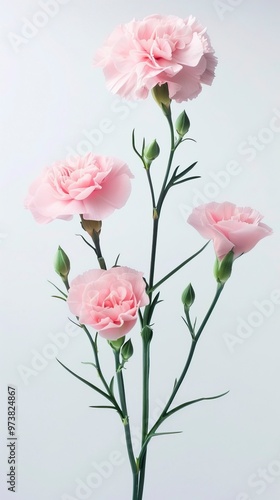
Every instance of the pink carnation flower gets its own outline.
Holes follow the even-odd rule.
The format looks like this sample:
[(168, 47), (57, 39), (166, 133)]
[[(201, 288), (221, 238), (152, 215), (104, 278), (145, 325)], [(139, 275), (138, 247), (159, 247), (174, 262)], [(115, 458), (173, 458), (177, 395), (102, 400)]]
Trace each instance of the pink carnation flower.
[(155, 15), (144, 18), (141, 22), (134, 20), (124, 25), (118, 26), (112, 33), (102, 48), (97, 51), (95, 58), (95, 64), (103, 68), (108, 87), (112, 92), (132, 100), (146, 98), (150, 90), (157, 85), (168, 83), (169, 97), (179, 102), (194, 98), (200, 93), (202, 83), (211, 85), (214, 77), (214, 72), (217, 62), (205, 29), (191, 16), (184, 20), (175, 16), (166, 16)]
[(250, 251), (261, 239), (272, 234), (272, 229), (261, 222), (263, 216), (257, 211), (248, 207), (239, 207), (229, 202), (220, 203), (212, 202), (201, 206), (194, 209), (187, 221), (205, 238), (213, 240), (214, 248), (218, 259), (220, 260), (229, 252), (233, 250), (235, 258), (246, 252)]
[(78, 317), (80, 322), (87, 325), (91, 325), (103, 337), (109, 340), (115, 340), (127, 334), (133, 327), (137, 320), (137, 315), (139, 307), (147, 305), (150, 302), (145, 290), (145, 284), (142, 273), (127, 267), (115, 267), (108, 270), (103, 270), (97, 269), (88, 271), (74, 279), (71, 284), (67, 301), (71, 312)]
[(128, 167), (123, 161), (110, 157), (98, 156), (88, 153), (84, 156), (76, 158), (70, 162), (65, 161), (57, 162), (43, 170), (42, 174), (34, 181), (30, 187), (28, 195), (25, 201), (25, 205), (32, 213), (38, 223), (47, 223), (57, 218), (67, 220), (71, 220), (74, 214), (82, 214), (84, 219), (95, 220), (102, 220), (111, 214), (116, 208), (120, 208), (126, 203), (131, 191), (131, 180), (133, 176)]

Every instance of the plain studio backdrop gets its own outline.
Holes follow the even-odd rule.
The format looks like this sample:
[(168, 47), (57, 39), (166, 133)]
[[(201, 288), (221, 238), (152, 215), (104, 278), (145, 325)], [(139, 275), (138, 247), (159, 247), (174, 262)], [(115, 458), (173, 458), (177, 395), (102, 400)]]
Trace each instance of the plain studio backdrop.
[[(91, 409), (89, 405), (104, 404), (100, 397), (65, 371), (55, 357), (85, 377), (97, 382), (94, 368), (80, 362), (91, 361), (90, 345), (84, 335), (68, 321), (69, 311), (64, 303), (51, 297), (53, 289), (47, 280), (61, 284), (51, 265), (57, 246), (61, 245), (72, 260), (71, 278), (96, 265), (93, 253), (76, 234), (81, 234), (78, 218), (70, 222), (56, 221), (46, 226), (38, 225), (23, 204), (29, 185), (44, 167), (71, 154), (92, 152), (124, 158), (134, 175), (132, 195), (124, 209), (116, 212), (103, 224), (102, 243), (105, 256), (111, 266), (120, 252), (120, 263), (147, 273), (151, 232), (150, 201), (145, 173), (131, 146), (131, 131), (135, 127), (137, 140), (157, 138), (162, 150), (161, 158), (152, 166), (155, 182), (159, 181), (167, 155), (168, 129), (163, 116), (152, 98), (135, 103), (124, 102), (106, 89), (102, 71), (92, 66), (93, 55), (116, 25), (153, 14), (194, 15), (207, 29), (219, 61), (213, 86), (205, 88), (196, 100), (172, 106), (174, 118), (185, 108), (191, 120), (190, 136), (197, 141), (183, 144), (176, 158), (177, 164), (187, 166), (198, 159), (196, 170), (201, 179), (182, 185), (172, 192), (162, 215), (156, 273), (158, 279), (202, 246), (205, 242), (185, 221), (193, 206), (214, 200), (254, 207), (264, 215), (264, 222), (274, 229), (274, 235), (261, 241), (256, 248), (235, 263), (233, 273), (199, 343), (189, 374), (176, 399), (177, 403), (230, 391), (224, 398), (199, 403), (179, 412), (161, 428), (165, 431), (183, 431), (178, 435), (158, 437), (152, 441), (149, 449), (145, 500), (163, 499), (196, 500), (279, 500), (280, 488), (280, 345), (279, 334), (280, 305), (279, 188), (280, 100), (279, 30), (280, 6), (279, 1), (243, 0), (210, 1), (206, 0), (151, 0), (144, 2), (76, 0), (15, 0), (8, 2), (1, 0), (1, 209), (0, 213), (1, 321), (1, 442), (1, 499), (35, 500), (130, 499), (131, 477), (120, 422), (115, 412)], [(190, 341), (182, 320), (181, 292), (191, 280), (196, 292), (194, 314), (201, 320), (216, 290), (213, 275), (214, 252), (211, 243), (199, 257), (162, 287), (163, 303), (158, 306), (152, 350), (151, 383), (151, 419), (159, 414), (184, 363)], [(141, 384), (140, 376), (141, 346), (138, 329), (131, 331), (135, 352), (125, 371), (133, 437), (136, 448), (139, 442)], [(17, 387), (17, 492), (8, 492), (7, 388), (9, 384)], [(112, 356), (106, 341), (99, 339), (100, 353), (108, 378), (113, 372)]]

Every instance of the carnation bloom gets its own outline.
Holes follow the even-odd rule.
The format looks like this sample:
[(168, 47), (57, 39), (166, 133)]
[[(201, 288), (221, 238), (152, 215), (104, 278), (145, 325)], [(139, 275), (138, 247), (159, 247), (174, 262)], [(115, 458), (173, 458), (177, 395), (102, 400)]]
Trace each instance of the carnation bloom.
[(145, 18), (141, 21), (134, 20), (124, 25), (118, 26), (112, 33), (104, 45), (97, 52), (95, 58), (95, 64), (103, 68), (108, 87), (112, 92), (130, 100), (143, 99), (147, 97), (150, 90), (157, 85), (168, 83), (169, 97), (179, 102), (194, 98), (200, 93), (202, 83), (211, 85), (214, 77), (214, 72), (217, 61), (205, 29), (191, 16), (186, 19), (182, 19), (176, 16), (169, 16), (153, 15)]
[(115, 340), (127, 334), (135, 324), (137, 320), (137, 315), (139, 307), (147, 305), (150, 302), (145, 290), (145, 283), (143, 279), (143, 273), (127, 267), (115, 267), (108, 270), (102, 270), (98, 269), (90, 270), (79, 276), (74, 279), (71, 284), (67, 301), (71, 312), (78, 317), (80, 322), (87, 325), (91, 325), (103, 337), (109, 340)]
[(84, 219), (97, 220), (102, 220), (111, 214), (116, 208), (120, 208), (126, 203), (131, 191), (131, 180), (133, 176), (128, 167), (123, 161), (115, 158), (95, 155), (88, 152), (84, 157), (77, 156), (74, 160), (57, 162), (44, 169), (40, 176), (34, 181), (30, 187), (28, 195), (25, 201), (25, 205), (32, 213), (38, 223), (47, 223), (57, 218), (67, 220), (71, 220), (74, 214), (82, 214)]
[(213, 240), (214, 248), (218, 259), (220, 260), (233, 249), (235, 258), (246, 252), (250, 251), (262, 238), (272, 234), (272, 229), (261, 222), (263, 216), (257, 211), (248, 207), (239, 207), (229, 202), (220, 203), (212, 202), (207, 204), (196, 207), (188, 218), (188, 222), (205, 238)]

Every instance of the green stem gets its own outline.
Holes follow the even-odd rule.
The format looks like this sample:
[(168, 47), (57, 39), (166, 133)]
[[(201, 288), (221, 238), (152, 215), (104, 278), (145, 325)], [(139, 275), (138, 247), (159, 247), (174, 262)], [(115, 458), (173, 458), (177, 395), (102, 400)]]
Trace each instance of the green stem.
[(195, 337), (195, 327), (192, 323), (190, 316), (189, 308), (185, 308), (186, 322), (187, 325), (192, 338), (193, 340)]
[[(166, 186), (171, 168), (175, 150), (175, 142), (174, 131), (171, 114), (170, 110), (166, 116), (168, 121), (171, 137), (171, 143), (170, 152), (165, 175), (158, 201), (155, 207), (154, 204), (153, 225), (152, 248), (151, 252), (150, 269), (149, 288), (151, 289), (153, 287), (155, 267), (155, 263), (157, 244), (158, 231), (159, 219), (162, 206), (166, 193)], [(154, 203), (154, 198), (152, 197), (153, 205)]]
[(68, 292), (70, 287), (69, 283), (68, 276), (62, 279), (64, 284), (67, 291)]
[(156, 204), (154, 190), (152, 181), (150, 173), (150, 169), (146, 169), (148, 181), (151, 195), (152, 202), (152, 206), (154, 210), (156, 206)]
[(190, 257), (184, 261), (170, 272), (160, 280), (154, 285), (153, 284), (152, 291), (153, 291), (157, 288), (163, 283), (167, 280), (174, 274), (183, 267), (194, 258), (198, 255), (205, 249), (209, 242), (207, 242), (202, 248)]
[(147, 342), (144, 338), (143, 341), (143, 401), (142, 399), (143, 404), (142, 425), (142, 444), (146, 438), (148, 428), (149, 418), (149, 385), (150, 363), (150, 341)]
[(102, 372), (101, 366), (100, 365), (98, 353), (98, 349), (96, 343), (93, 339), (90, 333), (85, 325), (81, 324), (82, 329), (84, 330), (89, 340), (94, 354), (95, 364), (96, 369), (99, 376), (107, 392), (111, 399), (111, 400), (122, 419), (124, 418), (124, 416), (123, 412), (115, 398)]
[(154, 275), (155, 271), (156, 249), (157, 251), (157, 239), (158, 235), (159, 215), (157, 217), (153, 219), (153, 231), (152, 242), (150, 266), (149, 287), (149, 288), (153, 288)]
[[(94, 354), (95, 364), (96, 369), (99, 376), (107, 392), (109, 397), (107, 399), (111, 398), (110, 399), (110, 400), (115, 407), (116, 410), (119, 414), (121, 418), (123, 418), (123, 414), (121, 409), (116, 400), (102, 372), (99, 360), (98, 351), (96, 341), (93, 340), (92, 336), (89, 331), (85, 325), (79, 322), (80, 327), (83, 329), (87, 336), (91, 345)], [(68, 291), (70, 287), (69, 284), (68, 277), (66, 277), (63, 281), (65, 286), (67, 290)], [(79, 319), (76, 315), (77, 321), (79, 321)]]
[[(150, 345), (151, 339), (147, 340), (148, 339), (143, 338), (143, 395), (142, 406), (143, 410), (142, 417), (142, 447), (146, 439), (148, 434), (149, 414), (149, 385), (150, 363)], [(141, 500), (143, 495), (146, 465), (147, 451), (146, 449), (144, 453), (140, 464), (139, 462), (140, 472), (138, 494), (137, 500)]]
[(141, 458), (141, 466), (139, 478), (139, 482), (138, 491), (137, 500), (142, 500), (143, 496), (144, 487), (145, 477), (146, 466), (147, 454), (147, 447), (145, 447), (145, 449)]
[(137, 492), (138, 488), (138, 470), (133, 450), (129, 420), (126, 401), (124, 382), (123, 378), (122, 369), (120, 369), (120, 351), (114, 350), (117, 380), (120, 399), (122, 411), (124, 416), (123, 420), (126, 442), (127, 450), (132, 472), (133, 478), (133, 493), (132, 500), (138, 500)]
[(217, 289), (213, 300), (206, 314), (196, 335), (192, 340), (192, 341), (188, 357), (185, 365), (180, 377), (175, 385), (171, 395), (159, 418), (151, 429), (147, 437), (147, 441), (149, 441), (154, 433), (165, 419), (167, 417), (167, 413), (181, 385), (187, 373), (191, 363), (196, 347), (198, 341), (210, 317), (223, 289), (224, 284), (218, 283)]
[[(165, 176), (157, 204), (155, 204), (155, 197), (151, 178), (148, 171), (148, 179), (151, 193), (153, 208), (153, 225), (152, 244), (150, 262), (149, 289), (151, 290), (150, 297), (150, 305), (152, 301), (152, 292), (154, 280), (157, 245), (159, 223), (159, 219), (162, 206), (166, 193), (166, 186), (172, 164), (175, 149), (174, 138), (174, 131), (170, 110), (167, 115), (166, 115), (170, 129), (171, 139), (171, 144), (169, 157)], [(150, 363), (150, 340), (148, 341), (143, 338), (143, 392), (142, 399), (143, 403), (142, 414), (142, 447), (146, 440), (148, 435), (149, 411), (149, 385)], [(147, 452), (147, 447), (141, 457), (141, 462), (139, 463), (140, 473), (137, 500), (142, 500), (144, 487)], [(143, 326), (147, 326), (146, 319), (149, 316), (149, 306), (147, 306), (144, 313), (144, 319)]]
[(196, 337), (197, 341), (202, 333), (210, 317), (224, 287), (224, 284), (220, 283), (218, 283), (215, 295), (210, 307), (202, 322), (200, 327), (197, 332)]
[(92, 239), (95, 245), (95, 249), (99, 265), (101, 269), (105, 270), (107, 269), (106, 265), (105, 260), (103, 257), (100, 244), (100, 239), (99, 232), (95, 231), (93, 231), (93, 234)]
[(195, 349), (198, 341), (211, 315), (216, 304), (223, 289), (224, 285), (219, 283), (213, 300), (208, 311), (203, 320), (199, 329), (192, 342), (188, 358), (185, 366), (182, 373), (175, 386), (173, 390), (172, 394), (167, 403), (165, 409), (164, 407), (163, 413), (166, 413), (174, 399), (186, 375), (192, 360)]
[(173, 124), (172, 120), (171, 111), (166, 115), (170, 130), (171, 142), (171, 147), (168, 162), (166, 171), (159, 199), (160, 208), (161, 208), (162, 202), (165, 195), (164, 193), (167, 184), (170, 171), (172, 164), (173, 159), (175, 150), (176, 149), (175, 145), (175, 141)]

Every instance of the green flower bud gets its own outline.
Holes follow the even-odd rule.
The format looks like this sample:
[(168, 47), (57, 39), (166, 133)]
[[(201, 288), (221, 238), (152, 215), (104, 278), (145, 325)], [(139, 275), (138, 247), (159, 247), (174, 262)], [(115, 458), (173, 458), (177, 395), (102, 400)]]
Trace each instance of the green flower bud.
[(124, 343), (125, 339), (125, 336), (123, 336), (118, 339), (113, 341), (108, 341), (113, 350), (118, 351), (119, 351)]
[(153, 334), (153, 330), (148, 326), (146, 326), (148, 325), (144, 326), (141, 332), (141, 335), (143, 339), (146, 343), (149, 343), (152, 339)]
[(185, 136), (189, 130), (190, 126), (190, 122), (188, 117), (185, 111), (183, 111), (178, 117), (175, 123), (175, 128), (178, 134), (181, 138)]
[(217, 257), (216, 260), (214, 268), (214, 275), (218, 283), (220, 283), (224, 284), (228, 280), (231, 275), (234, 258), (234, 253), (232, 249), (220, 262)]
[(132, 358), (133, 352), (133, 346), (130, 338), (122, 347), (121, 351), (121, 355), (124, 363), (125, 362), (128, 361), (131, 356)]
[(54, 266), (55, 272), (63, 279), (61, 280), (66, 280), (69, 274), (70, 270), (70, 261), (67, 255), (60, 246), (59, 246), (55, 256), (54, 262)]
[(146, 166), (146, 168), (150, 168), (149, 167), (154, 159), (155, 160), (158, 157), (160, 153), (160, 149), (156, 139), (144, 148), (144, 158)]
[(154, 87), (153, 87), (151, 91), (154, 98), (157, 103), (162, 109), (165, 115), (170, 113), (170, 106), (171, 100), (169, 96), (168, 84), (166, 83), (161, 85), (158, 84)]
[(189, 309), (192, 305), (194, 303), (195, 297), (195, 293), (191, 283), (190, 283), (183, 292), (181, 298), (184, 308)]

